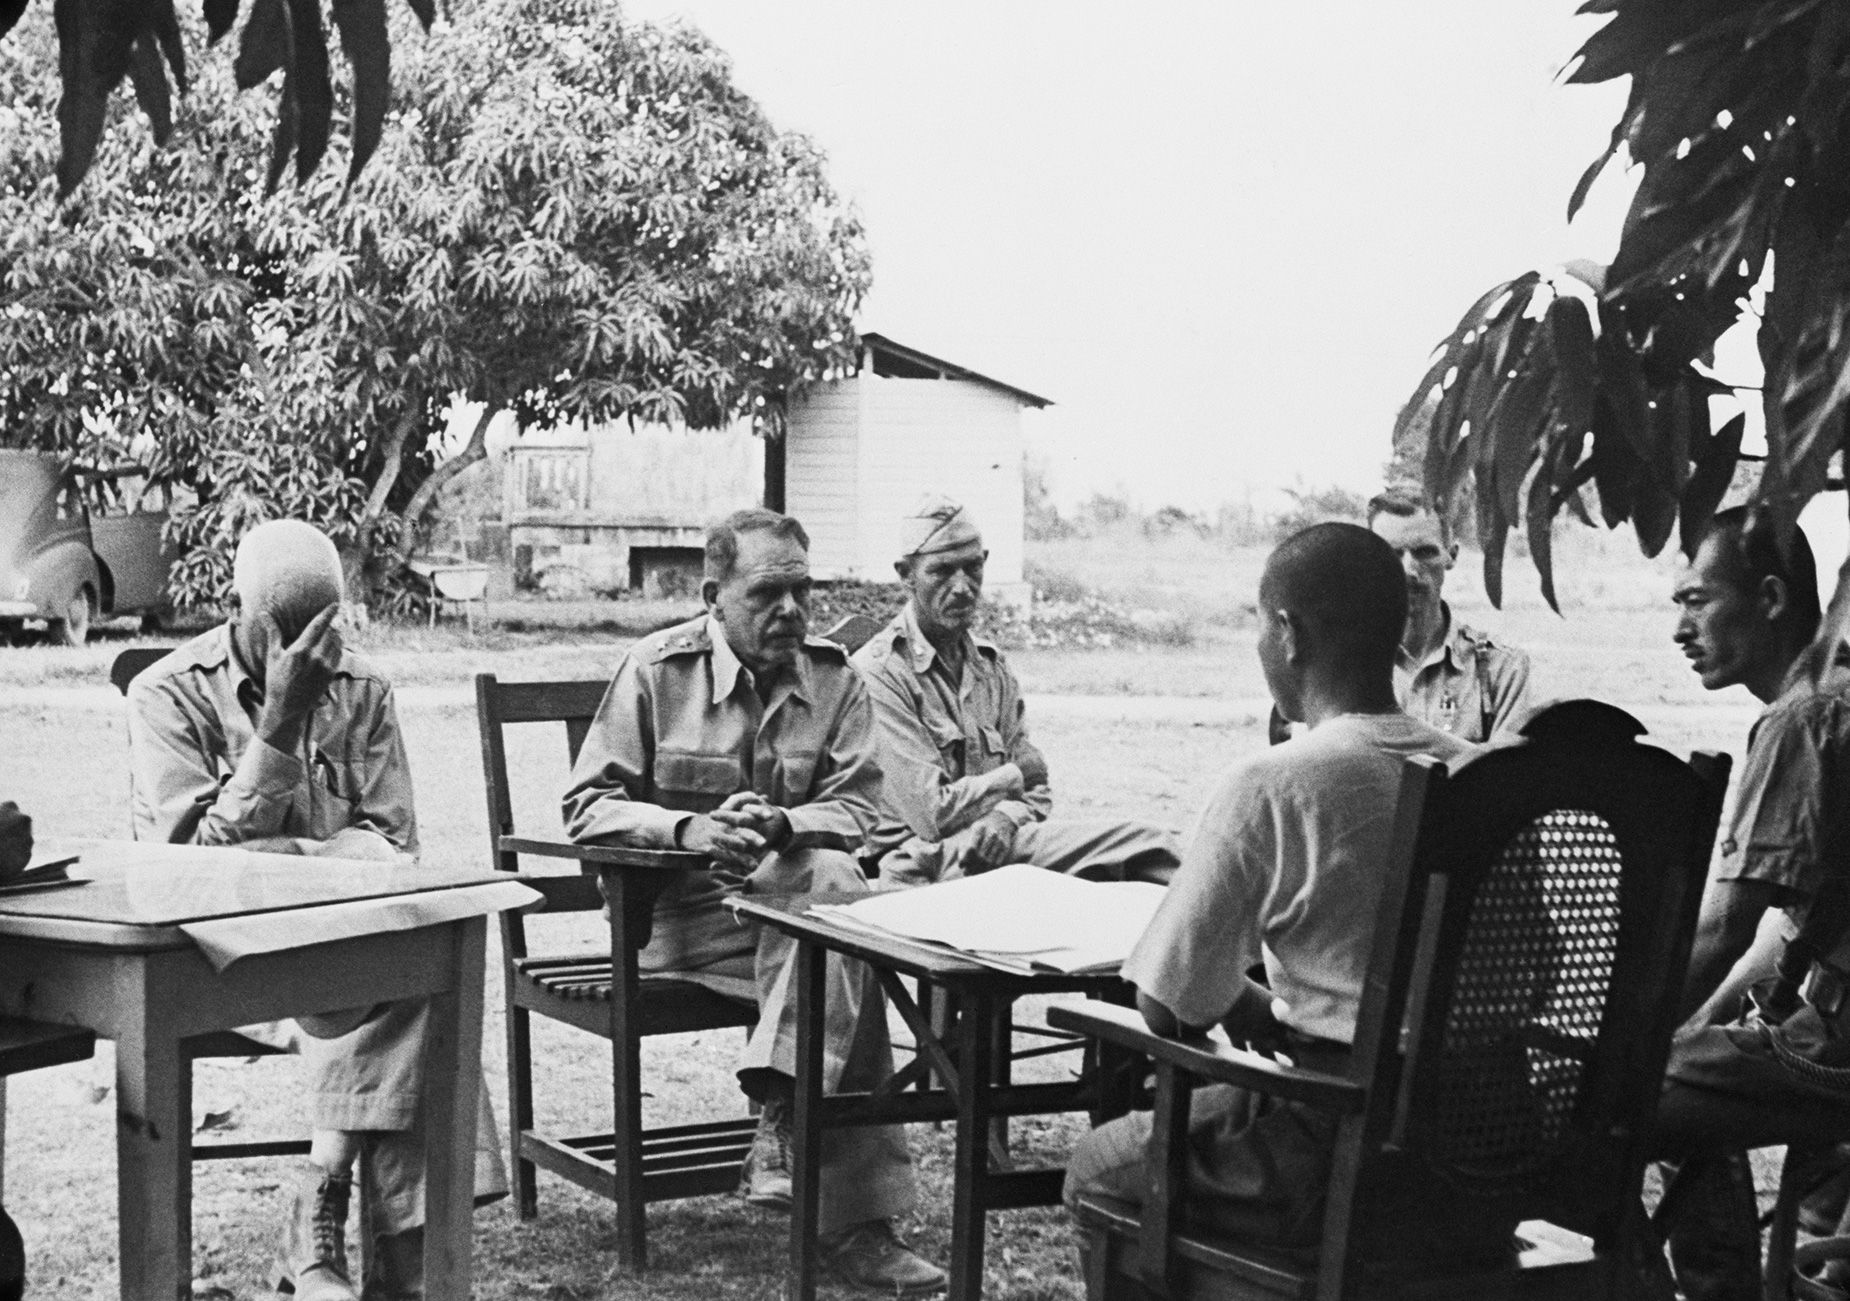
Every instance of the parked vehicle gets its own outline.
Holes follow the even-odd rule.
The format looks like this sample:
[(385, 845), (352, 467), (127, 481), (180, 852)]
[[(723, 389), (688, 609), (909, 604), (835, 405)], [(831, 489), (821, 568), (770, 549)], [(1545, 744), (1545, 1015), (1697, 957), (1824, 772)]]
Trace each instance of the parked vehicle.
[(172, 610), (167, 578), (176, 553), (162, 538), (168, 503), (165, 488), (148, 480), (144, 466), (92, 467), (68, 464), (58, 457), (33, 451), (0, 449), (0, 631), (13, 632), (42, 622), (49, 640), (73, 646), (83, 645), (95, 618), (139, 614), (152, 623)]

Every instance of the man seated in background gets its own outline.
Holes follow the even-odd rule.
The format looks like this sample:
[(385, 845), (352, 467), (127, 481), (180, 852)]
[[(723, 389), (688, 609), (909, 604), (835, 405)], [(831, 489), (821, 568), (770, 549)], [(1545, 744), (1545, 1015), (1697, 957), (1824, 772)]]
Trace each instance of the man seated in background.
[[(563, 801), (567, 833), (577, 842), (692, 851), (712, 859), (713, 870), (689, 873), (665, 887), (656, 906), (652, 938), (638, 959), (645, 972), (670, 972), (756, 1006), (758, 1015), (738, 1071), (741, 1088), (764, 1106), (741, 1189), (751, 1203), (788, 1211), (791, 1196), (790, 1133), (795, 1064), (795, 942), (779, 930), (744, 926), (722, 906), (731, 895), (867, 890), (854, 855), (873, 821), (880, 783), (867, 692), (837, 644), (807, 636), (810, 587), (807, 534), (796, 520), (765, 509), (739, 511), (708, 530), (702, 590), (708, 613), (640, 640), (626, 654), (586, 736)], [(825, 1266), (851, 1286), (889, 1295), (910, 1295), (942, 1289), (945, 1273), (912, 1253), (895, 1235), (891, 1220), (911, 1208), (916, 1194), (903, 1132), (886, 1126), (831, 1130), (824, 1136), (819, 1222)], [(825, 1091), (869, 1091), (892, 1074), (884, 999), (867, 968), (831, 952), (827, 964)]]
[[(341, 563), (333, 543), (313, 525), (275, 520), (255, 527), (240, 542), (232, 565), (236, 615), (143, 670), (128, 688), (133, 827), (137, 839), (394, 862), (417, 854), (417, 832), (410, 775), (388, 681), (343, 647), (336, 619), (344, 590)], [(277, 1265), (282, 1286), (300, 1301), (345, 1301), (357, 1297), (346, 1262), (344, 1231), (355, 1159), (365, 1147), (372, 1184), (365, 1192), (366, 1222), (377, 1237), (374, 1277), (364, 1280), (366, 1298), (422, 1297), (423, 1147), (420, 1118), (428, 1018), (425, 1002), (415, 999), (298, 1020), (300, 1037), (283, 1027), (244, 1027), (244, 1034), (301, 1052), (310, 1079), (311, 1153), (289, 1184), (293, 1200)], [(477, 1200), (506, 1194), (507, 1182), (484, 1092), (478, 1105)]]
[(1180, 851), (1173, 833), (1144, 821), (1053, 817), (1046, 759), (1028, 738), (1022, 692), (1005, 656), (993, 643), (970, 633), (982, 596), (987, 551), (969, 511), (947, 498), (931, 497), (901, 523), (904, 553), (894, 566), (909, 596), (900, 613), (853, 656), (873, 703), (884, 783), (878, 822), (868, 840), (883, 884), (908, 886), (985, 871), (1001, 864), (1023, 862), (1076, 875), (1168, 881)]
[(1407, 714), (1469, 741), (1482, 742), (1507, 726), (1526, 703), (1531, 665), (1527, 653), (1496, 642), (1488, 635), (1457, 620), (1443, 598), (1444, 581), (1460, 550), (1446, 520), (1434, 513), (1419, 493), (1392, 487), (1368, 501), (1367, 526), (1393, 548), (1403, 568), (1409, 609), (1395, 665), (1398, 697)]
[[(1281, 714), (1310, 730), (1234, 764), (1206, 806), (1161, 905), (1121, 971), (1138, 989), (1138, 1006), (1153, 1032), (1174, 1038), (1222, 1024), (1234, 1041), (1280, 1046), (1303, 1067), (1334, 1072), (1346, 1070), (1376, 925), (1405, 760), (1419, 754), (1450, 762), (1472, 750), (1464, 741), (1408, 716), (1397, 704), (1392, 671), (1406, 615), (1407, 587), (1391, 545), (1357, 525), (1326, 522), (1297, 533), (1271, 553), (1260, 584), (1258, 657)], [(1188, 1121), (1191, 1208), (1209, 1226), (1283, 1245), (1315, 1243), (1337, 1120), (1328, 1112), (1233, 1087), (1198, 1091)], [(1146, 1193), (1152, 1114), (1138, 1111), (1083, 1136), (1069, 1164), (1065, 1191), (1070, 1207), (1081, 1193), (1099, 1193), (1141, 1204)], [(1247, 974), (1262, 961), (1269, 989)]]
[(1800, 530), (1782, 548), (1770, 518), (1737, 508), (1718, 514), (1674, 588), (1679, 614), (1674, 637), (1707, 690), (1742, 684), (1765, 706), (1753, 726), (1701, 908), (1685, 991), (1687, 1022), (1672, 1045), (1658, 1123), (1660, 1152), (1682, 1162), (1668, 1186), (1670, 1254), (1681, 1290), (1692, 1301), (1757, 1295), (1761, 1284), (1755, 1191), (1743, 1150), (1788, 1142), (1841, 1115), (1844, 1135), (1850, 1138), (1850, 676), (1837, 667), (1820, 689), (1809, 680), (1803, 660), (1822, 620), (1812, 551)]

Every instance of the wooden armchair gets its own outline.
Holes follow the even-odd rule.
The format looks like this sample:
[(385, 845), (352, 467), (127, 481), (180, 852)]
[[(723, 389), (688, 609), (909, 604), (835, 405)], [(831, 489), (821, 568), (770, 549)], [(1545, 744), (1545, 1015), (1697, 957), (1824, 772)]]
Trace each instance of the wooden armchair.
[[(548, 954), (529, 950), (528, 919), (516, 911), (501, 914), (509, 1089), (509, 1136), (518, 1216), (530, 1220), (537, 1212), (536, 1170), (541, 1167), (617, 1203), (619, 1263), (639, 1270), (646, 1266), (646, 1203), (733, 1191), (757, 1124), (751, 1117), (647, 1129), (643, 1125), (640, 1044), (645, 1037), (755, 1024), (753, 1010), (675, 976), (640, 975), (636, 958), (651, 934), (654, 902), (674, 872), (706, 867), (705, 857), (689, 853), (591, 846), (516, 834), (504, 729), (521, 723), (559, 726), (565, 741), (556, 789), (561, 791), (608, 684), (598, 681), (503, 683), (490, 673), (475, 677), (493, 866), (517, 872), (522, 855), (623, 867), (607, 877), (610, 946), (605, 952)], [(613, 1126), (609, 1133), (571, 1136), (543, 1134), (535, 1128), (530, 1017), (536, 1013), (606, 1038), (611, 1043)], [(522, 880), (546, 896), (543, 913), (597, 910), (604, 906), (595, 877), (579, 873)]]
[[(1402, 789), (1391, 862), (1348, 1073), (1323, 1076), (1215, 1042), (1165, 1040), (1149, 1033), (1136, 1013), (1100, 1006), (1050, 1009), (1049, 1021), (1149, 1054), (1157, 1075), (1150, 1189), (1141, 1206), (1095, 1196), (1081, 1200), (1091, 1297), (1561, 1296), (1581, 1301), (1620, 1294), (1642, 1218), (1639, 1197), (1648, 1140), (1729, 764), (1724, 756), (1697, 754), (1688, 765), (1637, 739), (1643, 726), (1612, 706), (1576, 700), (1537, 713), (1516, 740), (1492, 746), (1449, 772), (1428, 760), (1410, 763)], [(1200, 1228), (1182, 1183), (1190, 1093), (1221, 1082), (1324, 1108), (1339, 1117), (1320, 1243), (1306, 1252), (1231, 1240)]]
[[(0, 1158), (4, 1154), (6, 1078), (14, 1074), (88, 1059), (94, 1052), (95, 1034), (88, 1029), (11, 1017), (0, 1017)], [(19, 1245), (19, 1231), (4, 1207), (0, 1204), (0, 1296), (22, 1296), (24, 1285), (24, 1260), (14, 1254)], [(0, 1185), (3, 1185), (3, 1160), (0, 1160)]]

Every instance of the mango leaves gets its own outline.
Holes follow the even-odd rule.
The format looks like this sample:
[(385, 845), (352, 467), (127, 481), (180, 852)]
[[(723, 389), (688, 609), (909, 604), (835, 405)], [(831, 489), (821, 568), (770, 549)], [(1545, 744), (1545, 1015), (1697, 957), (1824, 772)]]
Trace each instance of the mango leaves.
[[(71, 194), (89, 171), (103, 129), (108, 97), (127, 75), (158, 142), (165, 143), (172, 126), (172, 94), (187, 92), (185, 53), (172, 0), (53, 0), (59, 43), (61, 153), (57, 170), (61, 198)], [(329, 142), (333, 103), (328, 47), (320, 0), (254, 0), (240, 40), (237, 64), (239, 86), (248, 90), (280, 69), (284, 75), (271, 151), (269, 185), (273, 189), (293, 157), (298, 180), (306, 180), (318, 167)], [(331, 12), (354, 77), (350, 181), (358, 176), (379, 144), (390, 90), (390, 48), (384, 0), (333, 0)], [(235, 23), (239, 0), (204, 0), (203, 9), (212, 43), (226, 35)], [(0, 0), (0, 37), (13, 28), (26, 9), (26, 0)], [(433, 0), (408, 0), (426, 28), (435, 18)]]
[[(1462, 317), (1403, 410), (1396, 446), (1423, 443), (1426, 484), (1438, 503), (1455, 506), (1471, 479), (1490, 595), (1500, 597), (1502, 547), (1510, 528), (1525, 526), (1545, 593), (1554, 601), (1549, 525), (1562, 508), (1585, 514), (1583, 490), (1591, 484), (1607, 527), (1631, 524), (1646, 555), (1657, 554), (1675, 531), (1687, 552), (1724, 498), (1741, 455), (1744, 415), (1711, 427), (1709, 397), (1734, 392), (1707, 374), (1719, 336), (1749, 313), (1748, 293), (1770, 279), (1758, 332), (1767, 454), (1754, 499), (1786, 533), (1809, 498), (1831, 484), (1831, 462), (1843, 450), (1850, 389), (1850, 5), (1824, 0), (1586, 0), (1580, 12), (1613, 15), (1581, 48), (1565, 79), (1585, 84), (1629, 76), (1630, 96), (1607, 146), (1568, 198), (1571, 218), (1604, 166), (1621, 152), (1643, 170), (1615, 258), (1588, 294), (1556, 291), (1534, 274), (1497, 287)], [(1840, 587), (1843, 628), (1850, 633), (1850, 588)]]

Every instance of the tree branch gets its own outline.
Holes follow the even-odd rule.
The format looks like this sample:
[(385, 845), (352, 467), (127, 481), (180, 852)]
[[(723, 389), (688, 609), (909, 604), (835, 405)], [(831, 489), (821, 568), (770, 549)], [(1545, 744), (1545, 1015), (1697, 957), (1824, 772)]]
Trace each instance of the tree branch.
[(485, 406), (466, 444), (455, 456), (435, 468), (414, 493), (403, 513), (404, 525), (395, 548), (396, 561), (401, 565), (407, 561), (415, 544), (418, 522), (442, 488), (469, 467), (485, 459), (487, 429), (500, 408), (492, 403)]
[(411, 431), (424, 415), (424, 404), (420, 393), (415, 388), (408, 393), (404, 412), (388, 434), (380, 469), (370, 491), (359, 521), (358, 533), (361, 538), (368, 538), (384, 511), (388, 499), (401, 471), (404, 447)]

